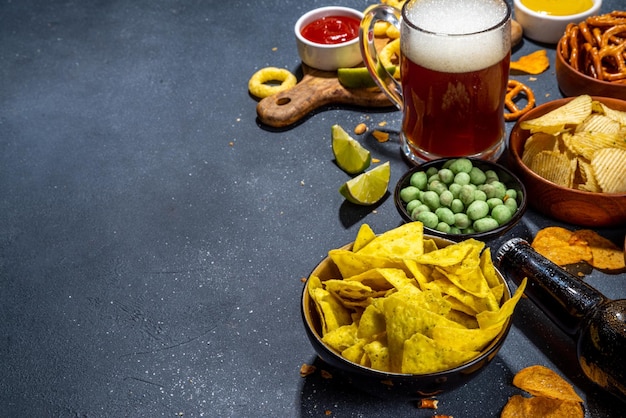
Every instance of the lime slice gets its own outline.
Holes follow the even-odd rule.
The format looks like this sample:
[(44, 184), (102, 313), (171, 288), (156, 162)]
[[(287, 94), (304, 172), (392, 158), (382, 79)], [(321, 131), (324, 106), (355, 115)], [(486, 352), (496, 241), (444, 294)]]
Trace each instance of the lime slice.
[(371, 160), (370, 152), (362, 146), (359, 142), (354, 139), (340, 126), (335, 124), (331, 127), (332, 147), (337, 165), (348, 174), (355, 174), (360, 173), (369, 167)]
[(383, 198), (387, 191), (390, 178), (390, 165), (388, 161), (366, 172), (365, 172), (343, 184), (338, 191), (350, 202), (361, 205), (373, 205)]
[[(377, 85), (371, 76), (367, 68), (365, 67), (353, 67), (349, 68), (338, 68), (337, 73), (338, 79), (341, 85), (347, 88), (363, 88), (376, 87)], [(393, 67), (387, 67), (387, 71), (391, 74), (394, 74), (396, 67), (392, 66)], [(383, 71), (381, 65), (379, 72)]]

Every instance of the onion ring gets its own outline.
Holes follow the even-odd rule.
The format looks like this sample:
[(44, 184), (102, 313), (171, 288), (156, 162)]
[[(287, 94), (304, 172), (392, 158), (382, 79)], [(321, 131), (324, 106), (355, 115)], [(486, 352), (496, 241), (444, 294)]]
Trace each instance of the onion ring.
[[(511, 121), (516, 120), (524, 114), (531, 110), (535, 104), (535, 97), (533, 91), (526, 85), (518, 81), (510, 79), (507, 85), (507, 91), (505, 97), (505, 108), (509, 111), (504, 114), (505, 121)], [(526, 97), (527, 102), (525, 107), (521, 108), (515, 103), (515, 98), (523, 93)]]
[[(271, 67), (267, 67), (259, 70), (251, 77), (248, 84), (248, 88), (251, 94), (261, 99), (281, 92), (293, 87), (297, 84), (297, 79), (291, 72), (283, 68)], [(281, 82), (279, 84), (267, 84), (271, 81)]]

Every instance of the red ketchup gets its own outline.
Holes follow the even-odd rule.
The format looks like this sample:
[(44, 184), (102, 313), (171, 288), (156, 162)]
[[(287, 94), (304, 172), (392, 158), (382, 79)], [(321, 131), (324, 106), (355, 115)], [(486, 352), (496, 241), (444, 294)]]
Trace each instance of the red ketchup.
[(356, 18), (348, 16), (327, 16), (316, 20), (306, 25), (301, 31), (302, 36), (310, 41), (320, 44), (336, 44), (346, 42), (357, 37), (359, 32), (360, 20)]

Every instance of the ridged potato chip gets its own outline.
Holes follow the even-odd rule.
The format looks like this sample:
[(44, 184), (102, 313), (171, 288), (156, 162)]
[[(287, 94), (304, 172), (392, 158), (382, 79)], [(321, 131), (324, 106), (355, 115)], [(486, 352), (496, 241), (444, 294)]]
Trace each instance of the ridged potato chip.
[(532, 365), (521, 370), (514, 376), (513, 385), (535, 396), (539, 396), (557, 400), (582, 403), (583, 401), (571, 385), (555, 372), (549, 368), (541, 365)]
[(522, 129), (529, 129), (531, 133), (540, 132), (550, 133), (555, 135), (565, 131), (567, 125), (577, 125), (581, 123), (591, 114), (592, 106), (592, 98), (587, 95), (583, 95), (577, 97), (568, 103), (537, 118), (531, 120), (523, 121), (520, 125)]
[(611, 148), (605, 148), (595, 152), (590, 164), (594, 170), (595, 176), (603, 192), (608, 193), (626, 193), (626, 150)]
[(532, 161), (529, 168), (542, 177), (549, 181), (561, 186), (571, 188), (573, 184), (573, 180), (577, 163), (577, 161), (568, 159), (567, 156), (561, 153), (553, 151), (542, 151), (533, 157)]
[(521, 159), (527, 167), (545, 179), (561, 186), (596, 193), (626, 193), (626, 112), (614, 110), (584, 94), (576, 98), (564, 105), (547, 113), (540, 117), (521, 123), (521, 128), (530, 130), (532, 135), (526, 141)]

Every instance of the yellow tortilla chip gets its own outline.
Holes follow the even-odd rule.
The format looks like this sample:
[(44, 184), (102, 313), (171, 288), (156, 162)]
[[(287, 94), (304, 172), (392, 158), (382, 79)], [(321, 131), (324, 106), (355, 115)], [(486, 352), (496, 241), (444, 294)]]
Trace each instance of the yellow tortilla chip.
[(322, 288), (309, 289), (309, 293), (314, 302), (319, 315), (322, 327), (322, 334), (324, 335), (342, 326), (352, 323), (352, 318), (349, 310), (344, 307), (339, 300), (326, 290)]
[(518, 287), (518, 288), (514, 295), (508, 300), (503, 303), (499, 310), (495, 311), (484, 311), (477, 314), (476, 318), (481, 329), (486, 329), (498, 325), (502, 323), (511, 316), (516, 305), (521, 297), (526, 286), (527, 280), (525, 277)]
[(387, 258), (396, 260), (409, 259), (414, 259), (424, 253), (423, 238), (423, 224), (419, 222), (409, 222), (379, 235), (358, 251), (358, 254), (364, 256), (374, 256), (378, 258)]
[(431, 373), (453, 367), (466, 362), (477, 356), (479, 351), (464, 351), (456, 350), (446, 345), (443, 345), (432, 339), (422, 334), (416, 333), (406, 340), (403, 347), (401, 368), (400, 372), (420, 374)]
[(376, 238), (376, 234), (374, 232), (368, 224), (362, 224), (358, 232), (353, 245), (352, 251), (357, 252), (363, 247)]

